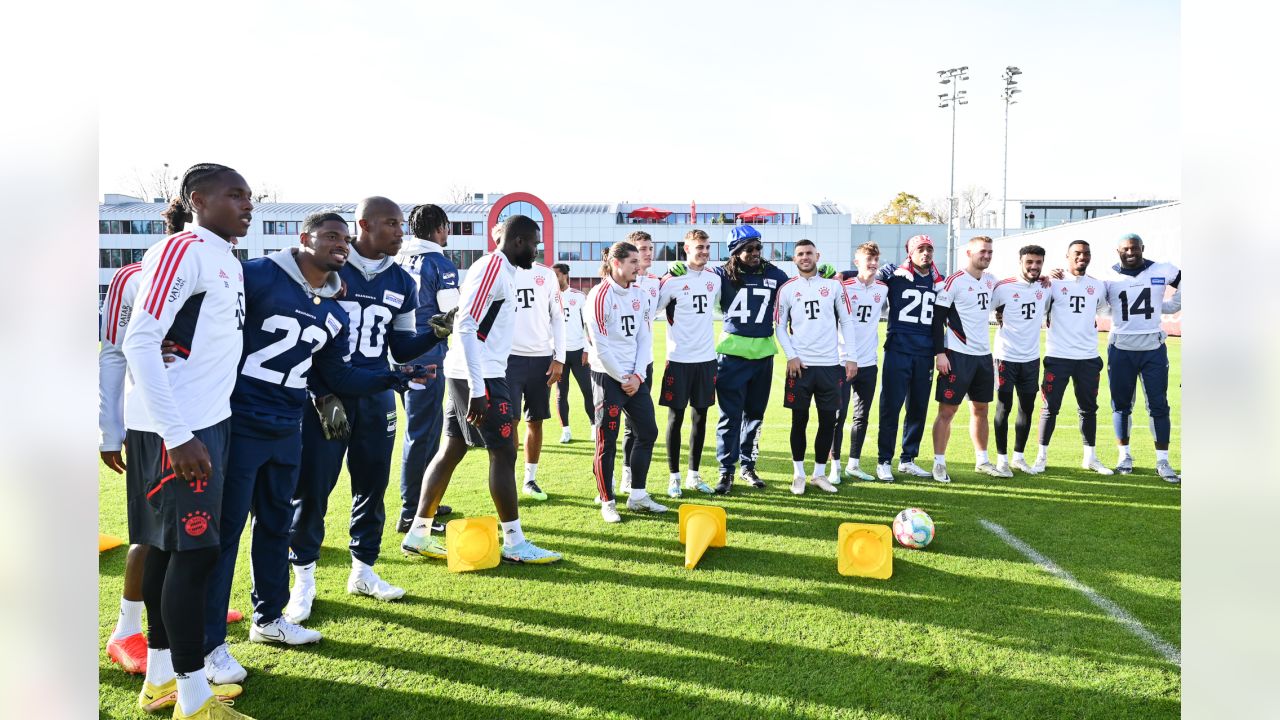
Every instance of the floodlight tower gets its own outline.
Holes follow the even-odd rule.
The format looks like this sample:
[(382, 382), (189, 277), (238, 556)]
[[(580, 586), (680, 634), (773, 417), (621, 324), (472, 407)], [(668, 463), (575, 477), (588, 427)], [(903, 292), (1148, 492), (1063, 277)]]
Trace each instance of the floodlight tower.
[(965, 97), (967, 91), (959, 89), (959, 82), (969, 80), (967, 65), (961, 67), (937, 71), (940, 85), (951, 85), (949, 94), (945, 92), (938, 95), (940, 108), (950, 107), (952, 111), (952, 131), (950, 185), (948, 200), (949, 215), (948, 220), (948, 236), (946, 266), (948, 276), (953, 272), (955, 233), (954, 225), (956, 212), (954, 185), (956, 122), (956, 107), (969, 103)]
[(1006, 234), (1007, 184), (1008, 132), (1009, 106), (1018, 102), (1013, 99), (1014, 95), (1022, 91), (1016, 87), (1018, 81), (1013, 78), (1023, 73), (1017, 66), (1007, 66), (1003, 77), (1005, 84), (1003, 91), (1003, 96), (1005, 103), (1004, 163), (1002, 200), (1001, 213), (1002, 237)]

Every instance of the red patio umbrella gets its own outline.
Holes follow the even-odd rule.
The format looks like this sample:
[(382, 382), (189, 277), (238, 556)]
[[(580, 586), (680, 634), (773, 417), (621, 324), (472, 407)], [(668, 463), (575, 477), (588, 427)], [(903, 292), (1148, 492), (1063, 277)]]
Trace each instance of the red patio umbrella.
[(741, 213), (737, 213), (737, 219), (747, 221), (756, 220), (777, 215), (778, 212), (763, 208), (757, 206)]
[(633, 218), (657, 220), (664, 219), (673, 213), (648, 206), (647, 206), (636, 209), (627, 214), (629, 218)]

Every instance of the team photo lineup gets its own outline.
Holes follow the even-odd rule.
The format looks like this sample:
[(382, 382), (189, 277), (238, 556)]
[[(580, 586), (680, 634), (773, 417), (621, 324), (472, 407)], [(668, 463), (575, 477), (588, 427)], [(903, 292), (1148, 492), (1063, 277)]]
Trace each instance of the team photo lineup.
[[(451, 223), (442, 207), (422, 203), (406, 214), (395, 201), (375, 194), (357, 203), (353, 226), (336, 211), (308, 215), (291, 247), (243, 262), (232, 252), (254, 219), (251, 183), (231, 167), (204, 162), (187, 169), (165, 215), (167, 236), (114, 275), (102, 306), (99, 399), (102, 463), (125, 478), (129, 543), (118, 616), (104, 652), (111, 662), (142, 677), (137, 708), (181, 718), (249, 718), (234, 706), (252, 672), (233, 657), (228, 636), (244, 621), (249, 642), (293, 646), (321, 642), (322, 633), (307, 626), (317, 599), (327, 517), (342, 515), (351, 562), (345, 590), (363, 601), (408, 602), (402, 580), (377, 567), (386, 534), (395, 534), (407, 559), (460, 563), (451, 518), (496, 515), (491, 548), (508, 565), (550, 565), (573, 556), (521, 527), (521, 509), (573, 496), (592, 500), (583, 521), (606, 535), (612, 525), (776, 487), (793, 494), (857, 495), (861, 483), (965, 484), (974, 473), (1008, 481), (1055, 473), (1049, 449), (1069, 386), (1078, 411), (1079, 470), (1165, 487), (1182, 482), (1171, 458), (1170, 359), (1161, 317), (1181, 311), (1180, 268), (1144, 254), (1144, 238), (1129, 232), (1103, 247), (1078, 239), (1058, 258), (1036, 244), (1017, 249), (1015, 276), (992, 275), (993, 238), (978, 235), (958, 247), (955, 273), (940, 272), (947, 241), (914, 234), (900, 263), (881, 263), (882, 248), (870, 241), (854, 248), (854, 267), (833, 267), (810, 239), (794, 243), (794, 276), (765, 258), (763, 235), (749, 223), (686, 232), (680, 259), (655, 276), (653, 238), (643, 230), (621, 231), (604, 252), (597, 281), (587, 293), (571, 287), (569, 265), (543, 266), (539, 222), (514, 214), (489, 229), (492, 249), (462, 271), (445, 255)], [(490, 507), (447, 505), (451, 482), (478, 483), (458, 468), (469, 454), (485, 459)], [(593, 447), (572, 459), (571, 475), (539, 473), (544, 443)], [(964, 405), (975, 466), (947, 462), (954, 420)], [(1115, 454), (1098, 449), (1099, 392), (1106, 388), (1110, 399)], [(1140, 383), (1154, 448), (1130, 444)], [(789, 452), (792, 475), (769, 477), (757, 467), (764, 451)], [(771, 406), (787, 412), (789, 436), (764, 429)], [(233, 598), (237, 562), (251, 568), (251, 594)], [(650, 481), (656, 452), (666, 450), (666, 484)], [(329, 503), (346, 467), (352, 497)], [(571, 428), (571, 408), (581, 407), (590, 425)], [(931, 460), (922, 445), (931, 413)], [(1101, 353), (1099, 316), (1110, 317)], [(786, 367), (776, 388), (775, 363)]]

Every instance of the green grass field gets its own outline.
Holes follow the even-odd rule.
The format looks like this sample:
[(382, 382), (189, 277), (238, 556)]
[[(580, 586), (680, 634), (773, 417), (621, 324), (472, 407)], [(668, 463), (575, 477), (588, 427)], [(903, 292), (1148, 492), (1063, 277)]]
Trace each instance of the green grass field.
[[(770, 487), (759, 492), (738, 484), (730, 498), (684, 498), (727, 508), (729, 547), (710, 550), (695, 571), (684, 570), (675, 510), (659, 517), (623, 513), (624, 523), (606, 526), (594, 505), (588, 422), (573, 389), (575, 442), (560, 446), (552, 418), (538, 474), (549, 502), (522, 501), (522, 524), (532, 541), (565, 554), (559, 564), (451, 575), (443, 563), (404, 558), (391, 519), (377, 570), (409, 591), (403, 600), (389, 604), (346, 594), (349, 490), (345, 473), (331, 500), (314, 613), (307, 624), (325, 634), (321, 643), (298, 650), (248, 643), (246, 622), (231, 626), (232, 652), (250, 672), (236, 708), (258, 718), (977, 718), (1178, 718), (1180, 711), (1181, 671), (1075, 590), (1029, 561), (980, 524), (980, 518), (999, 524), (1133, 616), (1166, 643), (1180, 645), (1180, 491), (1158, 479), (1144, 409), (1135, 414), (1133, 445), (1138, 472), (1105, 478), (1082, 470), (1074, 400), (1069, 392), (1054, 437), (1048, 474), (1002, 480), (974, 474), (966, 405), (956, 417), (948, 458), (953, 484), (899, 480), (895, 485), (845, 482), (835, 496), (813, 490), (800, 497), (790, 495), (789, 416), (779, 398), (784, 363), (775, 361), (775, 384), (761, 444), (760, 473)], [(840, 522), (890, 523), (895, 512), (910, 505), (926, 509), (937, 522), (938, 538), (923, 552), (896, 548), (891, 580), (842, 577), (836, 570), (836, 532)], [(103, 717), (139, 718), (134, 702), (141, 680), (110, 663), (103, 650), (117, 613), (125, 551), (117, 548), (100, 556), (100, 709)], [(486, 488), (486, 457), (475, 451), (460, 467), (446, 498), (461, 515), (494, 514)], [(124, 480), (104, 468), (100, 477), (100, 529), (126, 536)], [(1173, 465), (1180, 468), (1180, 339), (1170, 339)], [(1116, 461), (1105, 378), (1099, 412), (1099, 455), (1108, 466)], [(237, 569), (231, 605), (250, 613), (247, 531)], [(666, 462), (660, 438), (649, 486), (665, 503)], [(714, 409), (702, 468), (714, 483)], [(871, 470), (877, 430), (873, 411), (862, 468)], [(398, 505), (398, 449), (387, 502), (389, 519)], [(927, 460), (932, 448), (926, 431), (921, 454)]]

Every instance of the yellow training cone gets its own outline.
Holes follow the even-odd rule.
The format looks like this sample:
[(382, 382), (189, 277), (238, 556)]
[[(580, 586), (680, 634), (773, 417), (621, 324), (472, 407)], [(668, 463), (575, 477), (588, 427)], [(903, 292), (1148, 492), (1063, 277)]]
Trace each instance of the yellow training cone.
[(121, 538), (111, 535), (99, 533), (99, 537), (98, 552), (100, 553), (114, 548), (124, 544), (124, 542)]
[(685, 567), (691, 570), (695, 567), (708, 547), (725, 547), (727, 538), (726, 533), (727, 520), (725, 511), (722, 507), (692, 504), (682, 504), (679, 509), (679, 541), (686, 545), (686, 554)]
[(499, 565), (501, 557), (498, 522), (496, 518), (491, 516), (455, 519), (446, 524), (447, 567), (452, 572), (463, 572), (487, 569)]
[(892, 531), (889, 526), (857, 523), (842, 523), (838, 529), (838, 545), (837, 550), (838, 572), (843, 575), (888, 579), (892, 574)]

